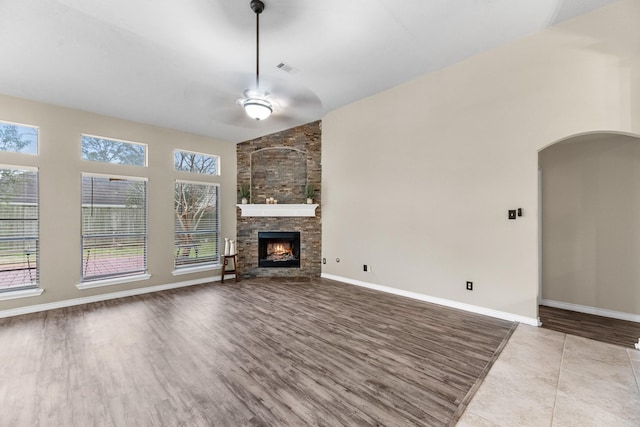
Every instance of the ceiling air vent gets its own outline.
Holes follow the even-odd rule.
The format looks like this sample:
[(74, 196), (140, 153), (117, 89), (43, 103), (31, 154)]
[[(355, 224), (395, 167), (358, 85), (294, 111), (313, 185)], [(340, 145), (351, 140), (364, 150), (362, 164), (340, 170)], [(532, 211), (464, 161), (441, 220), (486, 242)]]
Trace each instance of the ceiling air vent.
[(290, 74), (295, 74), (299, 72), (300, 70), (292, 66), (282, 62), (277, 65), (277, 68)]

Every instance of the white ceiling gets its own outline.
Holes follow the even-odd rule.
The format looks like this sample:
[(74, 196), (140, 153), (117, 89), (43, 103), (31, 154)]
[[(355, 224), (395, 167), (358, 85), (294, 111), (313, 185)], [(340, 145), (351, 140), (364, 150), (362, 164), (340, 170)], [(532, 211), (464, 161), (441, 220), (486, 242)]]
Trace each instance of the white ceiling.
[[(0, 93), (186, 131), (237, 143), (322, 118), (327, 112), (426, 73), (431, 72), (615, 1), (605, 0), (265, 0), (265, 12), (260, 16), (261, 58), (261, 86), (272, 94), (279, 106), (273, 116), (259, 123), (247, 118), (235, 101), (242, 96), (242, 91), (255, 85), (255, 15), (245, 0), (0, 0)], [(300, 70), (293, 75), (276, 67), (281, 61)]]

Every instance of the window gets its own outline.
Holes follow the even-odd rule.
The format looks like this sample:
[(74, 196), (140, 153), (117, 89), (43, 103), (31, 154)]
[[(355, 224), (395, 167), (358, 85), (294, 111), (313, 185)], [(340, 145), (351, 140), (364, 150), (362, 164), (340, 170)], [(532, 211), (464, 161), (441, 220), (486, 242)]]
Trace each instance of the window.
[(174, 160), (175, 170), (196, 173), (212, 175), (219, 175), (219, 158), (215, 156), (179, 150), (175, 150), (174, 155)]
[(4, 122), (0, 122), (0, 151), (24, 153), (29, 154), (37, 154), (38, 146), (38, 128), (30, 126), (13, 124)]
[(82, 135), (81, 139), (82, 151), (82, 158), (86, 160), (108, 163), (127, 165), (146, 166), (146, 145), (144, 144), (116, 140), (87, 135)]
[(83, 174), (82, 179), (82, 282), (87, 281), (144, 274), (147, 268), (147, 238), (146, 179), (138, 178)]
[(176, 181), (175, 188), (175, 269), (217, 263), (219, 259), (219, 232), (218, 185), (212, 184), (183, 181)]
[(37, 169), (20, 167), (2, 166), (0, 170), (0, 291), (13, 290), (37, 287), (39, 275), (39, 236), (38, 173)]

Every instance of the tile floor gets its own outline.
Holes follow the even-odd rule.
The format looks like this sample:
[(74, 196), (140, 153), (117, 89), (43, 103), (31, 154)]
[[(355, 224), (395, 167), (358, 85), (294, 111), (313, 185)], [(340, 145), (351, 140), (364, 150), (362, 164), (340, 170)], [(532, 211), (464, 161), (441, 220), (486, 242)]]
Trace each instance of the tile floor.
[(640, 351), (540, 328), (520, 324), (483, 382), (458, 423), (457, 427), (514, 426), (599, 426), (640, 426)]

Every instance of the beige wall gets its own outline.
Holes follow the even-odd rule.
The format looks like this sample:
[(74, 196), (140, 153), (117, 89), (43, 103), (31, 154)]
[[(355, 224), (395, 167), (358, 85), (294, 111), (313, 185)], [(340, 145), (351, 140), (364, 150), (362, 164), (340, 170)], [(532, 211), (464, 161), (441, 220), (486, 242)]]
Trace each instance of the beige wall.
[(635, 314), (640, 314), (640, 187), (640, 139), (624, 135), (597, 134), (576, 137), (540, 151), (540, 165), (542, 172), (542, 294), (543, 299)]
[[(221, 213), (222, 237), (235, 237), (236, 169), (235, 144), (216, 141), (208, 138), (79, 111), (4, 96), (0, 96), (0, 120), (38, 126), (40, 154), (36, 156), (0, 152), (0, 164), (38, 166), (40, 173), (40, 282), (44, 293), (38, 297), (0, 301), (0, 310), (77, 298), (156, 285), (162, 285), (219, 275), (219, 270), (173, 277), (173, 240), (174, 234), (173, 191), (175, 179), (194, 179), (193, 175), (173, 170), (173, 149), (178, 148), (221, 156), (221, 176), (204, 178), (209, 182), (219, 183), (221, 187)], [(80, 280), (80, 193), (82, 172), (93, 172), (119, 175), (148, 177), (148, 271), (151, 275), (150, 280), (79, 291), (75, 286)], [(82, 133), (148, 144), (148, 168), (81, 161), (80, 137)]]
[[(595, 130), (640, 131), (640, 25), (640, 1), (624, 0), (603, 9), (397, 87), (330, 113), (323, 121), (323, 256), (327, 258), (323, 273), (429, 295), (533, 318), (537, 316), (538, 271), (537, 204), (538, 150), (567, 136)], [(507, 210), (520, 207), (524, 209), (524, 216), (514, 221), (507, 220)], [(474, 281), (475, 291), (465, 291), (465, 281)], [(363, 263), (373, 266), (372, 272), (362, 272)]]

